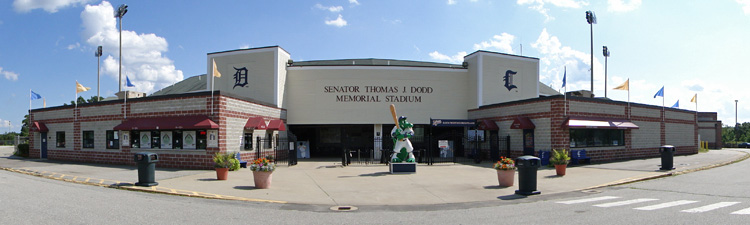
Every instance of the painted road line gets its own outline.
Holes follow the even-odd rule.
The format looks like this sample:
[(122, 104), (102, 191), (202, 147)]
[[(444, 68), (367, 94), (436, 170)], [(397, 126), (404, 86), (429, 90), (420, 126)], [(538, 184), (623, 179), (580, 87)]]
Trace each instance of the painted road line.
[(730, 214), (735, 214), (746, 215), (750, 214), (750, 208), (747, 208), (745, 209), (733, 212)]
[(626, 205), (640, 203), (642, 202), (655, 201), (659, 199), (643, 198), (641, 199), (637, 199), (622, 201), (617, 202), (607, 203), (596, 205), (593, 206), (602, 207), (609, 207), (622, 206)]
[(713, 204), (704, 206), (696, 208), (684, 210), (682, 210), (682, 212), (695, 213), (699, 213), (713, 210), (717, 209), (734, 205), (739, 203), (741, 202), (720, 202)]
[(566, 201), (558, 202), (556, 203), (565, 204), (574, 204), (590, 202), (607, 200), (620, 198), (621, 197), (611, 196), (603, 196), (601, 197), (589, 198), (583, 199)]
[(683, 205), (690, 204), (698, 202), (699, 201), (685, 200), (678, 200), (680, 201), (675, 201), (671, 202), (663, 203), (655, 205), (648, 206), (636, 208), (633, 209), (640, 210), (654, 210), (671, 207)]

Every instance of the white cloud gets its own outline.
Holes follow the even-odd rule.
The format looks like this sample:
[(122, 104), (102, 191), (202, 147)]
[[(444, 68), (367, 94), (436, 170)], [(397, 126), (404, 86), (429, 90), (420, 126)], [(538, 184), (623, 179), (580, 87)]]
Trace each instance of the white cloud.
[[(566, 67), (567, 69), (567, 82), (568, 90), (590, 89), (591, 76), (590, 75), (590, 54), (575, 50), (568, 46), (564, 46), (557, 37), (549, 34), (545, 28), (535, 42), (530, 45), (541, 54), (540, 61), (540, 80), (544, 83), (552, 83), (553, 88), (562, 86), (562, 78)], [(603, 78), (603, 72), (597, 68), (603, 68), (603, 66), (596, 58), (594, 62), (595, 68), (595, 82), (604, 82), (598, 78)], [(595, 87), (602, 87), (605, 85), (595, 85)]]
[(326, 19), (325, 24), (328, 25), (339, 27), (342, 27), (347, 25), (347, 21), (342, 18), (344, 17), (340, 14), (339, 14), (337, 19), (333, 20), (327, 20)]
[(341, 6), (324, 6), (318, 3), (318, 4), (315, 5), (316, 8), (323, 10), (327, 10), (331, 12), (339, 12), (343, 11), (343, 7)]
[(0, 127), (5, 128), (10, 128), (8, 127), (12, 128), (12, 123), (10, 121), (6, 120), (0, 119)]
[(349, 3), (353, 5), (359, 5), (361, 4), (357, 1), (359, 0), (349, 0)]
[(464, 58), (467, 54), (467, 53), (462, 51), (457, 53), (453, 56), (450, 56), (442, 54), (437, 51), (434, 51), (428, 54), (433, 59), (439, 61), (441, 61), (453, 63), (459, 63), (463, 62)]
[(485, 50), (494, 49), (498, 51), (503, 53), (514, 54), (512, 47), (513, 42), (515, 38), (514, 36), (507, 33), (501, 33), (503, 34), (493, 36), (493, 39), (476, 44), (474, 44), (474, 50)]
[(241, 45), (240, 45), (239, 49), (246, 49), (250, 48), (250, 45), (248, 44), (243, 44)]
[(0, 74), (2, 74), (5, 78), (6, 79), (12, 81), (17, 81), (18, 79), (18, 74), (10, 71), (3, 71), (3, 69), (4, 68), (0, 67)]
[(549, 8), (544, 5), (548, 3), (561, 8), (579, 8), (589, 5), (589, 3), (585, 1), (567, 0), (517, 0), (517, 5), (530, 5), (529, 8), (539, 12), (546, 17), (545, 23), (555, 19), (549, 15)]
[(640, 6), (642, 2), (641, 0), (627, 0), (627, 2), (624, 1), (626, 0), (608, 0), (608, 11), (619, 12), (626, 12), (634, 10), (640, 7)]
[(742, 6), (743, 11), (745, 15), (750, 15), (750, 0), (736, 0), (736, 2)]
[(70, 50), (76, 49), (80, 47), (80, 43), (78, 42), (74, 43), (76, 44), (71, 44), (67, 46), (67, 49)]
[(447, 0), (447, 4), (449, 5), (453, 5), (457, 3), (456, 2), (455, 0)]
[(56, 13), (59, 9), (71, 6), (82, 5), (95, 1), (93, 0), (15, 0), (13, 3), (14, 8), (17, 12), (26, 13), (32, 10), (37, 9), (42, 9), (48, 12), (52, 13)]
[[(154, 34), (138, 34), (134, 31), (123, 29), (122, 34), (122, 44), (123, 56), (122, 64), (123, 83), (127, 75), (133, 83), (137, 91), (149, 93), (173, 84), (184, 79), (182, 71), (176, 70), (173, 61), (163, 55), (168, 49), (168, 44), (165, 39)], [(116, 25), (116, 19), (113, 15), (114, 9), (109, 2), (104, 1), (98, 5), (87, 5), (81, 15), (83, 29), (82, 36), (86, 43), (93, 47), (101, 45), (106, 56), (103, 63), (102, 73), (119, 81), (119, 62), (115, 57), (119, 57), (119, 31)]]

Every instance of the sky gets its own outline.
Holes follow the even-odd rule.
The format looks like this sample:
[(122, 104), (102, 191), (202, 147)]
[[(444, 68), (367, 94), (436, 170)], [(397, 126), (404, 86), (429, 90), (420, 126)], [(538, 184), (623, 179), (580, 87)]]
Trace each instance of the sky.
[[(749, 79), (750, 39), (750, 0), (666, 0), (652, 1), (630, 0), (589, 1), (567, 0), (523, 0), (511, 1), (467, 0), (376, 0), (284, 1), (235, 0), (201, 1), (196, 0), (134, 1), (61, 0), (0, 0), (0, 133), (20, 130), (21, 122), (29, 110), (30, 89), (45, 98), (31, 101), (31, 109), (62, 105), (75, 99), (75, 81), (93, 89), (78, 94), (88, 99), (97, 94), (97, 68), (100, 73), (100, 96), (109, 97), (118, 92), (119, 26), (113, 11), (122, 4), (128, 4), (128, 11), (122, 19), (122, 49), (123, 83), (126, 75), (137, 87), (124, 89), (151, 93), (192, 76), (206, 74), (207, 53), (267, 46), (280, 46), (290, 53), (294, 61), (363, 58), (375, 58), (440, 62), (461, 64), (464, 56), (478, 50), (484, 50), (540, 58), (540, 82), (561, 91), (563, 74), (567, 76), (567, 90), (589, 90), (591, 85), (591, 26), (586, 22), (585, 11), (594, 11), (598, 21), (593, 26), (594, 92), (597, 97), (605, 97), (605, 79), (608, 98), (628, 102), (628, 92), (611, 89), (630, 79), (630, 102), (669, 107), (679, 100), (679, 109), (695, 111), (697, 105), (690, 100), (697, 93), (698, 111), (716, 112), (725, 125), (735, 125), (735, 99), (739, 122), (750, 122), (750, 92), (746, 90)], [(605, 75), (602, 46), (608, 46), (612, 55), (607, 58), (607, 79)], [(97, 46), (104, 46), (99, 68), (94, 53)], [(664, 97), (653, 97), (664, 86)]]

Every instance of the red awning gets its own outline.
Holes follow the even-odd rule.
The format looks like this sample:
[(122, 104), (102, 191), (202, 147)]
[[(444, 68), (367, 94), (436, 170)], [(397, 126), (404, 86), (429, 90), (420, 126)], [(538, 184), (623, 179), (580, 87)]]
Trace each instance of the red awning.
[(267, 125), (265, 121), (262, 117), (250, 117), (246, 123), (244, 128), (249, 129), (263, 129), (263, 130), (267, 129)]
[(286, 131), (285, 125), (282, 120), (271, 120), (269, 121), (268, 130), (275, 130), (282, 131)]
[(43, 123), (37, 122), (33, 122), (31, 127), (30, 130), (30, 131), (35, 132), (47, 132), (49, 131), (45, 124)]
[(253, 118), (249, 118), (245, 126), (246, 129), (272, 130), (285, 131), (286, 131), (285, 125), (282, 120), (275, 119), (271, 120), (267, 120), (261, 117), (251, 117)]
[(629, 120), (625, 119), (601, 118), (577, 117), (570, 117), (567, 121), (563, 123), (563, 127), (576, 128), (606, 129), (638, 129), (639, 127), (635, 124)]
[(513, 122), (511, 125), (510, 129), (535, 129), (535, 124), (527, 117), (517, 117)]
[(136, 118), (131, 118), (113, 128), (115, 130), (178, 130), (201, 129), (218, 129), (219, 125), (211, 120), (207, 116), (201, 115), (194, 116), (184, 116), (162, 117)]
[(478, 129), (481, 130), (499, 130), (499, 128), (494, 120), (481, 120), (478, 126)]

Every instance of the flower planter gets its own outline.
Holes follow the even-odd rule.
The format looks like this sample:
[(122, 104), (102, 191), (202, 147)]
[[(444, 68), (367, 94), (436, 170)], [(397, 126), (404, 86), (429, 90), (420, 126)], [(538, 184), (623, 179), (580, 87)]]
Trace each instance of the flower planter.
[(272, 172), (257, 171), (253, 171), (254, 180), (255, 188), (260, 189), (266, 189), (270, 188), (271, 183), (272, 179)]
[(556, 174), (559, 176), (564, 176), (566, 173), (566, 169), (567, 165), (554, 165), (556, 170)]
[(509, 187), (513, 186), (514, 182), (514, 178), (515, 170), (497, 170), (497, 174), (498, 178), (499, 186), (504, 187)]
[(227, 180), (229, 168), (215, 168), (217, 175), (217, 180)]

